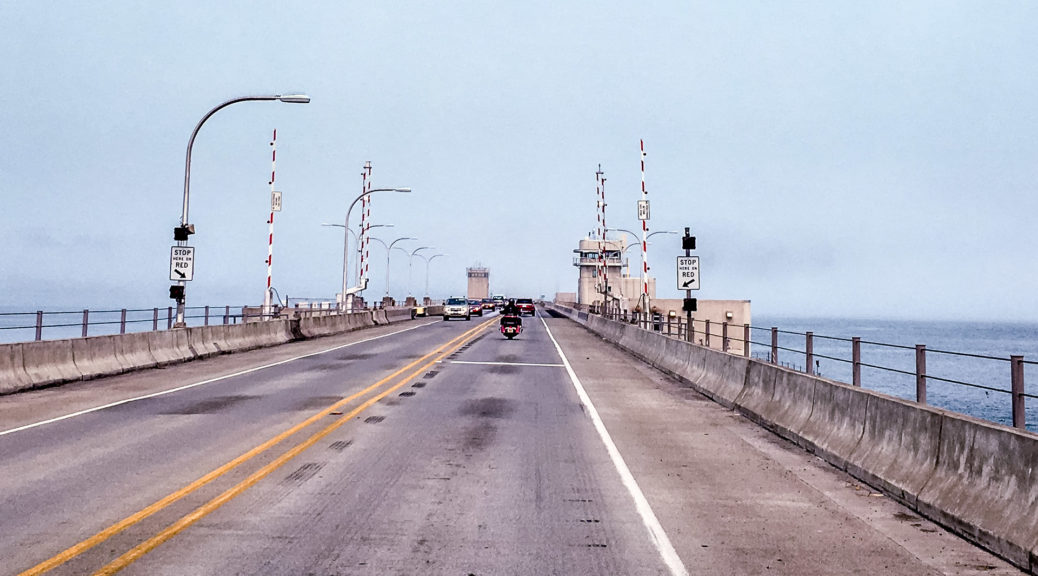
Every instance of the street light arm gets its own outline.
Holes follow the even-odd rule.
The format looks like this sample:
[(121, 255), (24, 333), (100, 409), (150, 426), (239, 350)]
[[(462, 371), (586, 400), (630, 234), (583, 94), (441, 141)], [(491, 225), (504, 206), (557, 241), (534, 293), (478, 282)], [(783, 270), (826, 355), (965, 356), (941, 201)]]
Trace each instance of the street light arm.
[(218, 111), (232, 104), (247, 101), (267, 101), (278, 100), (291, 103), (309, 103), (310, 99), (307, 95), (267, 95), (239, 97), (228, 100), (218, 105), (205, 114), (195, 127), (189, 139), (186, 155), (185, 166), (185, 179), (183, 204), (181, 226), (188, 226), (189, 194), (191, 157), (193, 144), (200, 129), (207, 120)]

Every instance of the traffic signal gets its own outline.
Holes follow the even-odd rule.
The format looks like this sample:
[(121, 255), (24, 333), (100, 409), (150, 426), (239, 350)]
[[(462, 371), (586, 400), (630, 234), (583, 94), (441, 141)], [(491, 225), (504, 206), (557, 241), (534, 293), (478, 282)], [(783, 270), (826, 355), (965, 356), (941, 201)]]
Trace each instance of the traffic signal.
[(693, 312), (697, 311), (697, 298), (684, 298), (683, 303), (682, 310), (686, 312)]
[(174, 227), (174, 241), (188, 241), (188, 236), (195, 233), (194, 225), (185, 225), (185, 226)]
[(682, 238), (682, 250), (696, 250), (696, 238), (693, 236), (689, 236), (687, 235)]
[(169, 294), (171, 299), (176, 300), (178, 303), (184, 300), (185, 296), (185, 287), (181, 285), (171, 285), (169, 289)]

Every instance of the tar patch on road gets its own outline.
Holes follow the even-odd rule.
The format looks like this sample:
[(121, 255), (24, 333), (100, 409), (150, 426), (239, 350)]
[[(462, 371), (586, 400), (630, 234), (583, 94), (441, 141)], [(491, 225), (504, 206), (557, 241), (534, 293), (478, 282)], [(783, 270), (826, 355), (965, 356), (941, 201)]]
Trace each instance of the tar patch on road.
[(233, 395), (216, 397), (184, 405), (162, 413), (167, 414), (191, 415), (215, 413), (240, 403), (257, 398), (257, 396), (247, 395)]
[(467, 401), (460, 410), (460, 414), (466, 416), (476, 416), (482, 418), (503, 418), (509, 416), (514, 412), (515, 408), (512, 401), (504, 398), (488, 397)]

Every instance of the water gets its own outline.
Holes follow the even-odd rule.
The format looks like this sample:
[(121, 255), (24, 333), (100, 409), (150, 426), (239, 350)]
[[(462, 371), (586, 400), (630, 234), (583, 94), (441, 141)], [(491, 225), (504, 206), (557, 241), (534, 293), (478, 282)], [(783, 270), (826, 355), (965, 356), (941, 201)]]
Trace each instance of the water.
[[(83, 311), (66, 309), (44, 309), (42, 340), (53, 340), (82, 337)], [(33, 341), (35, 337), (36, 313), (18, 309), (0, 307), (0, 343)], [(121, 333), (121, 310), (90, 310), (88, 318), (88, 336), (112, 335)], [(153, 309), (132, 309), (127, 311), (126, 326), (125, 331), (129, 333), (149, 331), (153, 329), (154, 313)], [(186, 312), (185, 321), (190, 326), (200, 326), (205, 324), (205, 307), (189, 307)], [(209, 324), (224, 324), (225, 307), (220, 307), (210, 307)], [(158, 308), (158, 327), (161, 331), (167, 328), (169, 307)], [(231, 307), (228, 322), (233, 323), (240, 322), (241, 307)]]
[[(1038, 361), (1038, 323), (1014, 323), (935, 321), (860, 320), (824, 318), (815, 319), (768, 317), (756, 317), (751, 337), (754, 357), (766, 357), (770, 351), (770, 327), (797, 334), (779, 333), (779, 347), (793, 350), (779, 350), (779, 362), (804, 370), (805, 331), (814, 332), (814, 352), (820, 376), (847, 383), (852, 382), (851, 337), (861, 337), (861, 363), (885, 368), (861, 367), (861, 387), (909, 400), (915, 401), (915, 344), (926, 345), (927, 403), (932, 405), (1008, 426), (1012, 426), (1010, 355), (1022, 355), (1026, 361)], [(1024, 364), (1025, 393), (1038, 396), (1038, 366)], [(1038, 398), (1026, 398), (1026, 425), (1029, 430), (1038, 432)], [(956, 383), (936, 381), (934, 377), (993, 388), (999, 391), (980, 389)], [(999, 358), (991, 359), (944, 354), (940, 351), (964, 353)], [(872, 345), (867, 342), (901, 346), (905, 348)]]

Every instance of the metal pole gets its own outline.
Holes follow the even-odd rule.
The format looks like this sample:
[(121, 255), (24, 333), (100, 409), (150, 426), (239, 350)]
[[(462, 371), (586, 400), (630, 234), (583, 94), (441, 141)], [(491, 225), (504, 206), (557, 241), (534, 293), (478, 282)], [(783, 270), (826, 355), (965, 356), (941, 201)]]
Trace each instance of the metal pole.
[(722, 352), (728, 352), (729, 348), (728, 327), (728, 322), (724, 321), (722, 324)]
[(860, 337), (852, 337), (852, 386), (861, 387), (861, 341)]
[(771, 327), (771, 360), (772, 364), (778, 364), (778, 327)]
[(168, 306), (167, 311), (167, 330), (172, 328), (173, 322), (173, 308)]
[(229, 323), (230, 309), (229, 305), (225, 305), (225, 312), (223, 318), (223, 324), (226, 325)]
[[(643, 287), (643, 313), (646, 319), (644, 322), (646, 330), (648, 326), (649, 302), (647, 271), (648, 273), (647, 254), (647, 248), (648, 218), (642, 220), (642, 259), (643, 263), (641, 279)], [(645, 159), (644, 142), (640, 138), (641, 162), (641, 197), (643, 201), (647, 201), (647, 192), (645, 184)]]
[(158, 329), (158, 319), (159, 317), (158, 308), (153, 308), (153, 331), (157, 331)]
[[(277, 100), (290, 103), (309, 103), (309, 97), (304, 95), (265, 95), (261, 96), (249, 96), (231, 99), (224, 102), (211, 109), (198, 123), (190, 136), (186, 152), (184, 186), (181, 222), (181, 226), (188, 226), (189, 218), (189, 205), (191, 160), (193, 144), (198, 133), (203, 124), (214, 114), (221, 109), (233, 104), (246, 101), (270, 101)], [(186, 294), (184, 299), (177, 302), (177, 327), (185, 326), (184, 319), (186, 300)], [(178, 246), (186, 246), (187, 240), (177, 241)], [(179, 280), (177, 285), (186, 286), (185, 280)]]
[[(210, 311), (210, 306), (206, 305), (204, 308), (204, 325), (207, 326), (209, 325)], [(263, 319), (261, 315), (261, 320)]]
[(917, 402), (921, 404), (927, 404), (926, 376), (926, 350), (925, 345), (916, 345), (916, 390)]
[(749, 324), (744, 324), (744, 339), (743, 343), (744, 351), (744, 357), (750, 358), (751, 353), (750, 348), (751, 332)]
[(39, 342), (42, 338), (43, 318), (43, 311), (36, 311), (36, 323), (35, 340)]
[(806, 334), (805, 348), (806, 358), (806, 373), (812, 376), (815, 372), (814, 367), (813, 340), (813, 332), (808, 331)]
[(1024, 371), (1023, 356), (1011, 356), (1011, 366), (1012, 410), (1013, 426), (1019, 429), (1026, 430), (1025, 400)]
[(120, 334), (125, 334), (126, 330), (126, 323), (127, 309), (121, 309), (120, 332)]
[(82, 327), (82, 337), (85, 338), (88, 336), (88, 323), (89, 311), (86, 309), (83, 310)]
[(267, 275), (267, 282), (263, 304), (263, 311), (264, 317), (269, 319), (271, 312), (272, 258), (272, 249), (274, 229), (274, 216), (275, 208), (274, 204), (275, 186), (276, 158), (276, 129), (274, 129), (272, 138), (270, 145), (272, 148), (272, 162), (270, 183), (271, 205), (270, 216), (268, 222), (269, 227), (268, 242)]
[(710, 320), (706, 318), (705, 323), (705, 346), (710, 349), (710, 334), (711, 336)]
[[(344, 248), (341, 301), (339, 306), (340, 311), (351, 311), (347, 305), (347, 291), (348, 287), (347, 280), (348, 262), (349, 220), (351, 212), (354, 206), (360, 199), (376, 192), (396, 192), (407, 193), (411, 192), (411, 188), (386, 188), (382, 189), (374, 189), (363, 193), (355, 198), (351, 203), (347, 210), (344, 225)], [(359, 276), (357, 284), (361, 284)], [(358, 238), (358, 245), (360, 245), (360, 238)]]

